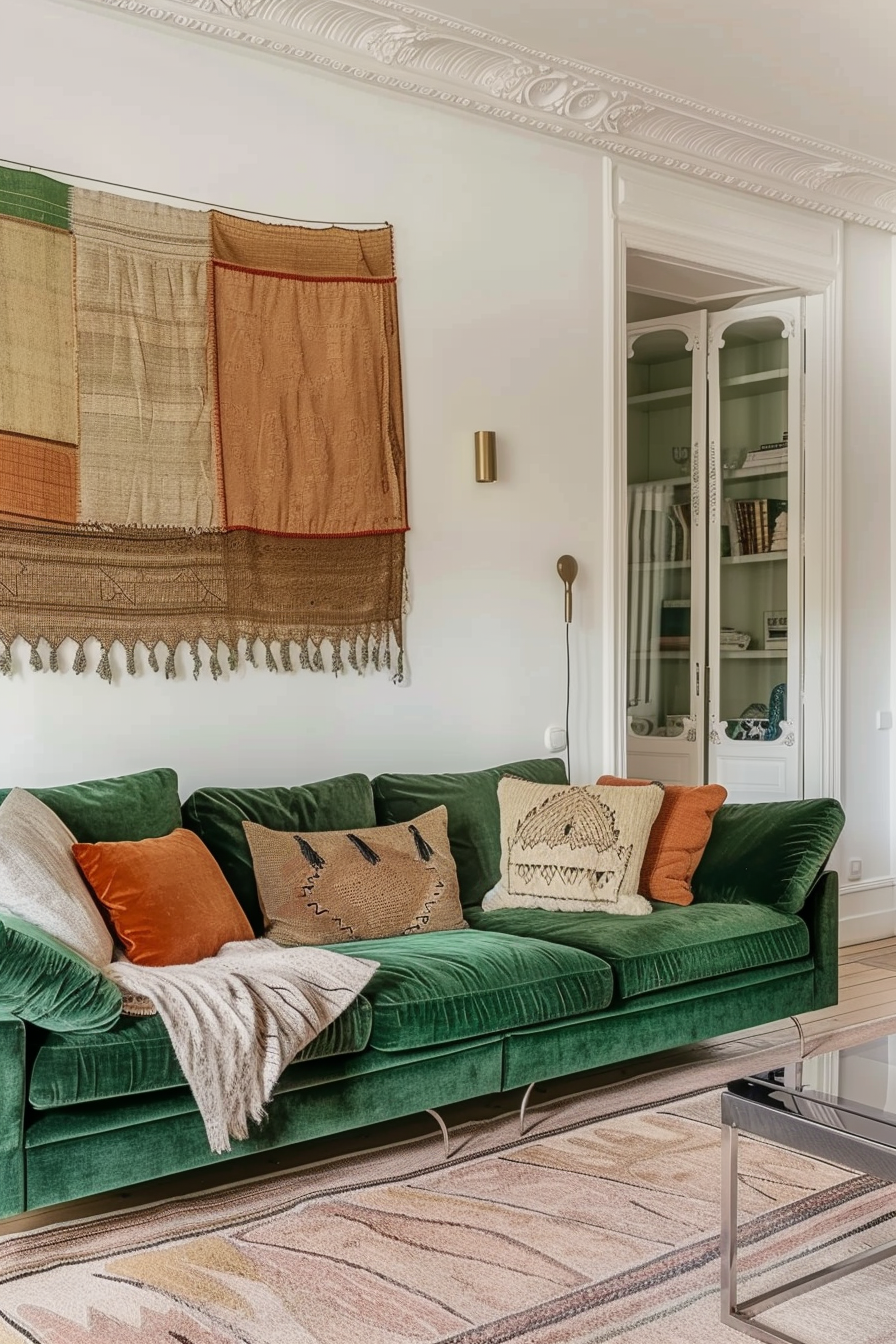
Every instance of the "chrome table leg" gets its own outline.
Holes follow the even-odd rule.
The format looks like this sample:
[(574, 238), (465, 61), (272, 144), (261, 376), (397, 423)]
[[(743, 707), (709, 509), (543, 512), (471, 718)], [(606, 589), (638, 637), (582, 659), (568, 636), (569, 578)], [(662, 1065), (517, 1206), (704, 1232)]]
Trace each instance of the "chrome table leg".
[(438, 1111), (434, 1109), (427, 1108), (426, 1113), (433, 1117), (440, 1129), (443, 1139), (446, 1158), (450, 1157), (451, 1153), (449, 1135), (448, 1129), (442, 1117)]

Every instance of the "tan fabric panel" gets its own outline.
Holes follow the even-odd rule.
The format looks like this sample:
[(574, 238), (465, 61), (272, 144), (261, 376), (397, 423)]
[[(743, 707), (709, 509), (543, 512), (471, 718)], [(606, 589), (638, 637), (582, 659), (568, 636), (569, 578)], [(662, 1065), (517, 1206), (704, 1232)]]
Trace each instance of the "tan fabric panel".
[(404, 534), (334, 540), (282, 539), (242, 533), (189, 533), (167, 529), (92, 528), (0, 525), (0, 639), (9, 645), (17, 634), (31, 643), (44, 636), (55, 647), (68, 637), (81, 642), (93, 635), (106, 647), (117, 640), (129, 649), (142, 642), (150, 647), (161, 641), (173, 650), (180, 641), (204, 641), (214, 648), (219, 640), (233, 649), (240, 637), (299, 642), (299, 661), (305, 666), (306, 645), (335, 640), (385, 642), (389, 635), (400, 642), (403, 594)]
[(73, 304), (73, 243), (69, 233), (25, 220), (0, 217), (0, 430), (74, 445), (78, 439), (77, 388)]
[(337, 227), (309, 228), (264, 223), (212, 211), (211, 216), (211, 246), (214, 259), (249, 268), (311, 276), (393, 277), (393, 240), (391, 227), (366, 230), (354, 230)]
[(208, 215), (104, 193), (75, 189), (72, 194), (72, 225), (77, 245), (77, 319), (81, 424), (81, 521), (189, 528), (221, 526), (220, 484), (212, 431), (209, 371)]
[(214, 270), (219, 412), (227, 526), (295, 536), (339, 536), (400, 529), (406, 526), (404, 453), (401, 422), (400, 377), (394, 286), (389, 282), (316, 282), (252, 273), (215, 264)]
[(23, 436), (0, 433), (0, 516), (10, 515), (46, 521), (76, 523), (78, 515), (78, 452), (71, 446)]

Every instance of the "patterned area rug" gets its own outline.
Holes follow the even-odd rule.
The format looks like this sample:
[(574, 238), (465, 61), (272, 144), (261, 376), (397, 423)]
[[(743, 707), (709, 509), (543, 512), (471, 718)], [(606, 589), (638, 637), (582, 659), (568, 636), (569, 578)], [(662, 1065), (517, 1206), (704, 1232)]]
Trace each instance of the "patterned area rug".
[[(643, 1105), (580, 1123), (587, 1098), (538, 1118), (526, 1138), (508, 1143), (506, 1121), (493, 1128), (491, 1148), (480, 1124), (448, 1161), (428, 1140), (345, 1159), (292, 1175), (117, 1216), (5, 1238), (0, 1244), (0, 1344), (446, 1344), (593, 1344), (624, 1339), (627, 1344), (731, 1344), (736, 1334), (718, 1323), (719, 1132), (717, 1091), (658, 1104)], [(742, 1296), (894, 1236), (894, 1193), (882, 1182), (746, 1138), (741, 1143)], [(865, 1344), (892, 1339), (896, 1273), (890, 1262), (775, 1309), (765, 1319), (813, 1344)]]

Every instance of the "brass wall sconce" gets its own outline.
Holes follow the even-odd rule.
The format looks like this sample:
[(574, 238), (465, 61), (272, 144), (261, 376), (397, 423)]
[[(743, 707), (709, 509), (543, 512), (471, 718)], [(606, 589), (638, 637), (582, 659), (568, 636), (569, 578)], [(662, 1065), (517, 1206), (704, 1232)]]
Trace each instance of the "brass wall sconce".
[(475, 459), (476, 479), (477, 483), (494, 483), (497, 478), (496, 432), (489, 430), (480, 430), (475, 432)]
[(569, 625), (572, 621), (572, 586), (578, 573), (578, 565), (576, 559), (572, 556), (567, 554), (560, 557), (557, 563), (557, 571), (564, 585), (565, 595), (564, 611), (566, 624)]

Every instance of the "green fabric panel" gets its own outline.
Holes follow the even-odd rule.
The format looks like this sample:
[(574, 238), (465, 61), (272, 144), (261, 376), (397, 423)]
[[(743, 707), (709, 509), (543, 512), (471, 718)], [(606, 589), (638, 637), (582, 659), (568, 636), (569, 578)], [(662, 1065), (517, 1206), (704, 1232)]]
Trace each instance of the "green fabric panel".
[[(248, 1140), (235, 1143), (230, 1154), (216, 1155), (210, 1152), (201, 1120), (194, 1107), (187, 1112), (164, 1119), (28, 1148), (27, 1158), (28, 1208), (36, 1208), (267, 1150), (378, 1123), (501, 1090), (502, 1042), (498, 1038), (431, 1053), (428, 1057), (385, 1056), (388, 1065), (373, 1074), (348, 1076), (318, 1088), (284, 1093), (272, 1100), (265, 1125)], [(67, 1112), (50, 1112), (45, 1120), (54, 1121), (58, 1133)], [(384, 1141), (382, 1132), (371, 1135), (371, 1143)]]
[(753, 902), (768, 905), (790, 914), (798, 913), (827, 862), (846, 821), (843, 809), (835, 799), (824, 798), (785, 802), (724, 805), (714, 817), (711, 837), (692, 881), (695, 902)]
[(0, 1219), (23, 1212), (25, 1207), (25, 1155), (23, 1141), (26, 1077), (26, 1032), (24, 1023), (15, 1016), (0, 1014)]
[(672, 986), (723, 976), (742, 970), (799, 959), (809, 954), (809, 937), (805, 921), (766, 906), (697, 904), (682, 906), (652, 901), (653, 913), (646, 918), (600, 913), (572, 913), (531, 909), (469, 910), (468, 917), (474, 927), (579, 948), (607, 961), (613, 970), (618, 998), (627, 999)]
[[(100, 1034), (49, 1034), (38, 1051), (32, 1068), (28, 1100), (34, 1108), (46, 1109), (186, 1086), (186, 1080), (175, 1056), (167, 1030), (159, 1016), (143, 1018), (121, 1017), (110, 1031)], [(291, 1068), (313, 1060), (363, 1051), (370, 1037), (372, 1018), (371, 1006), (362, 996), (316, 1037), (295, 1059)]]
[(801, 913), (808, 926), (811, 953), (815, 967), (815, 1007), (820, 1008), (836, 1004), (839, 999), (839, 881), (836, 872), (826, 872), (816, 883)]
[(363, 991), (373, 1006), (372, 1046), (383, 1051), (398, 1051), (461, 1040), (592, 1011), (604, 1007), (612, 997), (612, 975), (606, 964), (583, 951), (497, 933), (462, 930), (339, 944), (336, 949), (346, 955), (370, 958), (381, 964)]
[(626, 1061), (815, 1009), (813, 969), (811, 963), (802, 962), (767, 968), (696, 986), (687, 995), (682, 991), (630, 1000), (597, 1016), (588, 1016), (569, 1023), (516, 1032), (505, 1039), (504, 1090)]
[(302, 786), (252, 789), (204, 788), (193, 793), (183, 806), (183, 824), (202, 839), (220, 866), (257, 934), (264, 933), (264, 922), (258, 899), (251, 854), (242, 824), (245, 819), (273, 830), (309, 832), (374, 827), (377, 821), (370, 781), (363, 774), (352, 774)]
[[(27, 789), (57, 814), (80, 842), (131, 841), (165, 836), (182, 824), (177, 775), (173, 770), (161, 768), (119, 777), (50, 788)], [(0, 804), (6, 798), (10, 789), (1, 789)]]
[(70, 229), (70, 189), (69, 185), (29, 170), (0, 167), (0, 215), (10, 216), (56, 227), (63, 230)]
[(118, 1020), (121, 1010), (121, 994), (117, 987), (93, 965), (50, 935), (30, 924), (11, 915), (0, 913), (0, 1012), (52, 1031), (73, 1032), (104, 1032)]
[(408, 821), (442, 804), (447, 807), (449, 840), (457, 868), (462, 905), (481, 905), (482, 897), (497, 883), (500, 873), (500, 820), (497, 790), (501, 777), (508, 774), (530, 781), (547, 784), (566, 784), (567, 778), (563, 761), (555, 757), (520, 762), (474, 772), (450, 774), (386, 774), (373, 779), (373, 787), (378, 825)]

